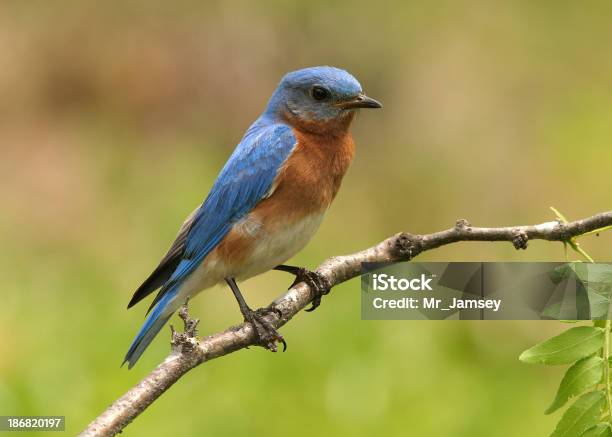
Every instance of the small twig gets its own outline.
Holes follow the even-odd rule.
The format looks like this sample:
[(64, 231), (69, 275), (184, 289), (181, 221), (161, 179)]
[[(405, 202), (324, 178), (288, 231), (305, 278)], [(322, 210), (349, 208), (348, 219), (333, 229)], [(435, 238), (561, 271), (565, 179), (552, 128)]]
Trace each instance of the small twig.
[(171, 344), (173, 352), (177, 354), (187, 354), (192, 352), (198, 345), (197, 334), (197, 326), (199, 322), (199, 319), (192, 319), (189, 314), (188, 307), (188, 301), (186, 301), (179, 311), (179, 316), (183, 321), (184, 328), (182, 333), (175, 330), (173, 325), (170, 325), (171, 333)]
[[(410, 260), (425, 251), (461, 241), (509, 241), (518, 249), (526, 249), (528, 241), (538, 239), (550, 241), (568, 242), (573, 238), (612, 225), (612, 210), (580, 220), (564, 223), (557, 221), (548, 222), (537, 225), (494, 228), (473, 227), (465, 220), (458, 220), (453, 228), (427, 235), (397, 234), (372, 247), (350, 255), (329, 258), (318, 267), (317, 271), (327, 279), (332, 287), (361, 274), (361, 264), (365, 262), (396, 262)], [(201, 364), (255, 344), (256, 337), (250, 324), (242, 324), (202, 339), (199, 344), (195, 338), (196, 321), (190, 319), (185, 306), (179, 315), (184, 321), (187, 333), (180, 334), (173, 332), (173, 352), (138, 384), (111, 405), (82, 432), (81, 436), (112, 436), (120, 432), (164, 392), (190, 370)], [(281, 327), (312, 301), (314, 295), (306, 284), (300, 282), (269, 305), (277, 311), (269, 313), (265, 318), (276, 328)]]

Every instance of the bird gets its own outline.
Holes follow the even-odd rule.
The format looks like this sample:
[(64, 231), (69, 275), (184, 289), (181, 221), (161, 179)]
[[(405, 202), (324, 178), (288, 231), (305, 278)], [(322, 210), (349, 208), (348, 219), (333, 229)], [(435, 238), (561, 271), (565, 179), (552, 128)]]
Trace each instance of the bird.
[(129, 309), (150, 294), (159, 290), (150, 306), (144, 323), (131, 344), (123, 362), (131, 369), (157, 334), (177, 309), (200, 291), (225, 282), (232, 291), (245, 321), (253, 325), (258, 345), (276, 352), (276, 344), (282, 343), (286, 349), (285, 339), (264, 319), (267, 309), (252, 310), (247, 304), (236, 282), (273, 270), (289, 272), (295, 276), (295, 283), (305, 281), (314, 292), (311, 311), (320, 305), (322, 295), (329, 292), (329, 285), (321, 275), (308, 269), (283, 264), (304, 248), (316, 232), (338, 191), (342, 180), (354, 157), (355, 145), (349, 129), (357, 111), (362, 108), (383, 108), (380, 102), (365, 95), (358, 80), (344, 69), (327, 66), (317, 66), (289, 72), (281, 80), (270, 98), (264, 111), (248, 129), (222, 169), (204, 201), (186, 218), (170, 248), (154, 270), (136, 291), (128, 304)]

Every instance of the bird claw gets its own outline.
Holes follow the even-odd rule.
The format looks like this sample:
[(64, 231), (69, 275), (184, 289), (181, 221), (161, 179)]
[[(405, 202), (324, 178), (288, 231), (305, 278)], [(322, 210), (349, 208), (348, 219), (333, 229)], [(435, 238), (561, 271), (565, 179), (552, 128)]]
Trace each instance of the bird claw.
[(272, 307), (260, 308), (245, 315), (245, 321), (249, 323), (253, 326), (257, 340), (257, 345), (261, 346), (273, 352), (278, 352), (277, 343), (281, 343), (283, 346), (283, 353), (287, 348), (287, 344), (284, 338), (269, 321), (264, 318), (272, 312), (279, 316), (280, 319), (282, 317), (282, 313), (278, 308)]
[(311, 271), (304, 268), (300, 268), (295, 272), (296, 277), (290, 288), (301, 282), (306, 283), (314, 294), (311, 307), (304, 311), (311, 312), (321, 305), (322, 296), (329, 294), (331, 290), (331, 285), (328, 279), (321, 274), (315, 271)]

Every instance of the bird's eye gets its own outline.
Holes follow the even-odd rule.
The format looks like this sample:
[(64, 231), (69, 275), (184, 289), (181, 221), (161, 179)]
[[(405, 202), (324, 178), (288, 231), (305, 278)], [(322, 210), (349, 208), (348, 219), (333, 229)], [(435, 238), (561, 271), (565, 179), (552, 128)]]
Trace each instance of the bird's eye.
[(320, 86), (314, 86), (311, 90), (311, 94), (312, 96), (315, 100), (320, 101), (324, 100), (330, 96), (330, 92), (325, 88)]

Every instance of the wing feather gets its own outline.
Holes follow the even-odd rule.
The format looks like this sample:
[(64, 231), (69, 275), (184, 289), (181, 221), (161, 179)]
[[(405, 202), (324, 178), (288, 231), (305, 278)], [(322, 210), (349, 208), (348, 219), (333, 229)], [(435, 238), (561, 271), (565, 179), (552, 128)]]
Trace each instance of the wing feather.
[(140, 286), (135, 292), (127, 307), (130, 308), (166, 283), (180, 262), (184, 250), (187, 237), (192, 225), (194, 218), (200, 207), (197, 207), (187, 218), (181, 226), (175, 240), (170, 248), (153, 272), (149, 276)]
[(129, 308), (160, 287), (162, 287), (149, 309), (153, 308), (166, 293), (175, 291), (180, 284), (189, 276), (230, 230), (232, 225), (251, 211), (255, 205), (269, 194), (277, 174), (297, 143), (290, 127), (283, 124), (275, 124), (266, 126), (256, 122), (248, 131), (222, 170), (203, 204), (192, 213), (182, 226), (174, 243), (154, 271), (137, 290), (129, 304)]

